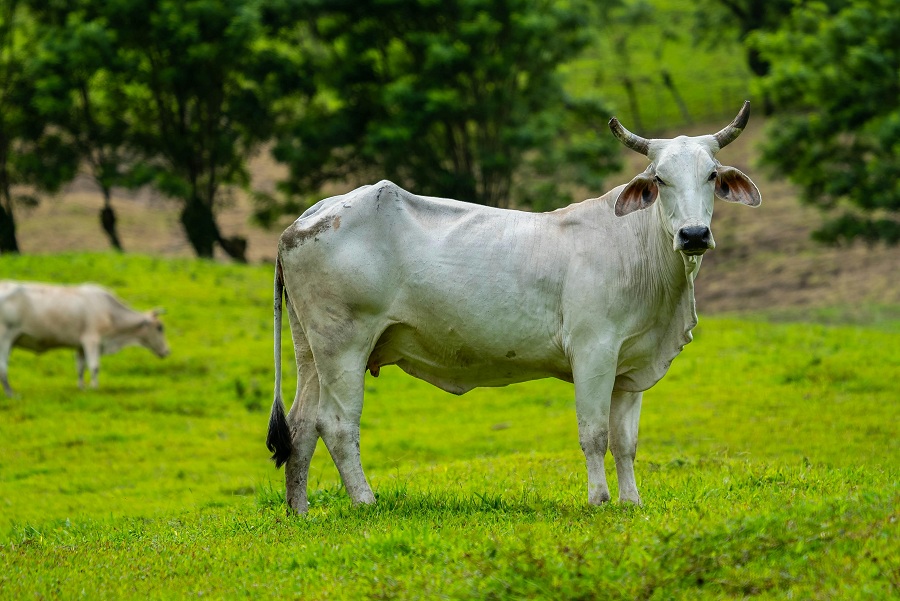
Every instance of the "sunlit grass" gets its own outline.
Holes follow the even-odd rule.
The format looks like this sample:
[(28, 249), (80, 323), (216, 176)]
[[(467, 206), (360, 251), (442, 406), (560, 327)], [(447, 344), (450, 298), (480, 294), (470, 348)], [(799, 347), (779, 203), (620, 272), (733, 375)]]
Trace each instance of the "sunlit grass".
[[(864, 327), (827, 324), (702, 316), (694, 341), (674, 363), (668, 377), (645, 395), (636, 472), (644, 507), (586, 506), (586, 473), (578, 444), (571, 384), (548, 380), (451, 396), (388, 367), (377, 380), (368, 376), (361, 445), (363, 462), (379, 500), (375, 507), (352, 508), (323, 446), (313, 461), (309, 517), (285, 516), (282, 474), (272, 468), (264, 443), (271, 392), (271, 269), (100, 253), (38, 257), (2, 257), (4, 277), (53, 281), (96, 281), (109, 286), (136, 309), (166, 306), (165, 321), (173, 355), (163, 361), (135, 347), (103, 359), (100, 390), (78, 391), (72, 354), (12, 352), (10, 376), (20, 396), (0, 399), (0, 598), (86, 595), (92, 598), (211, 596), (341, 598), (380, 597), (521, 598), (714, 598), (758, 595), (803, 598), (887, 598), (899, 590), (897, 529), (900, 471), (896, 401), (900, 396), (895, 313)], [(288, 344), (284, 356), (286, 398), (294, 392), (292, 360)], [(609, 478), (615, 495), (615, 473), (609, 458)]]

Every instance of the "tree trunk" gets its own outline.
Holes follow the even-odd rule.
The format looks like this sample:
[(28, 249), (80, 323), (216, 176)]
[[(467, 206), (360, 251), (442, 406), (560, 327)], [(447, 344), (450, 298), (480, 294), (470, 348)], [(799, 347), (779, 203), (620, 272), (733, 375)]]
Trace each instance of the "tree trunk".
[(233, 259), (239, 262), (243, 263), (247, 262), (246, 256), (247, 242), (246, 238), (238, 236), (228, 237), (229, 238), (220, 237), (218, 241), (223, 250)]
[(197, 256), (204, 258), (212, 258), (215, 243), (219, 244), (225, 253), (238, 262), (246, 263), (247, 240), (241, 236), (225, 237), (221, 235), (213, 213), (207, 204), (197, 197), (192, 197), (185, 206), (180, 217), (185, 232)]
[(197, 256), (204, 258), (212, 258), (214, 246), (221, 237), (213, 214), (210, 207), (197, 196), (192, 196), (185, 204), (180, 217), (185, 233)]
[(16, 228), (11, 206), (9, 212), (0, 202), (0, 254), (5, 253), (18, 253), (19, 249), (16, 236)]
[(5, 181), (0, 184), (3, 188), (0, 192), (0, 254), (5, 253), (15, 253), (19, 252), (19, 243), (16, 239), (16, 219), (14, 214), (13, 216), (12, 198), (9, 193), (9, 187)]
[[(769, 74), (771, 68), (771, 64), (763, 58), (759, 50), (750, 46), (747, 50), (747, 63), (752, 72), (758, 77), (764, 77)], [(762, 93), (762, 115), (771, 115), (775, 108), (768, 93)]]
[(633, 129), (639, 132), (646, 131), (643, 125), (637, 98), (637, 94), (633, 80), (628, 76), (626, 75), (621, 78), (622, 84), (625, 89), (628, 100), (630, 110), (632, 114), (633, 122)]
[(9, 176), (7, 168), (8, 146), (4, 137), (0, 144), (0, 253), (18, 253), (19, 249), (16, 234), (16, 228), (10, 186)]
[(111, 244), (118, 252), (124, 251), (117, 233), (116, 222), (117, 220), (115, 212), (111, 204), (111, 191), (107, 188), (103, 186), (104, 205), (100, 212), (100, 219), (101, 225)]
[(691, 116), (683, 99), (678, 91), (670, 74), (666, 69), (661, 69), (661, 77), (664, 85), (672, 95), (685, 123), (689, 125), (693, 123)]

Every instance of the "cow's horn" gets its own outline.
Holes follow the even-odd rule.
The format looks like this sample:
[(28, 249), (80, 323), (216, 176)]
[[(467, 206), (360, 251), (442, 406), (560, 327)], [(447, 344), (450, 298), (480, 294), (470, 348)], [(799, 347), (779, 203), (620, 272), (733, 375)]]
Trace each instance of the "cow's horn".
[(623, 127), (614, 116), (609, 122), (609, 126), (613, 134), (625, 145), (629, 148), (643, 155), (648, 155), (649, 149), (649, 140), (632, 133)]
[(719, 149), (723, 148), (736, 139), (742, 132), (748, 122), (750, 114), (750, 102), (745, 100), (744, 104), (738, 114), (730, 124), (713, 136), (719, 145)]

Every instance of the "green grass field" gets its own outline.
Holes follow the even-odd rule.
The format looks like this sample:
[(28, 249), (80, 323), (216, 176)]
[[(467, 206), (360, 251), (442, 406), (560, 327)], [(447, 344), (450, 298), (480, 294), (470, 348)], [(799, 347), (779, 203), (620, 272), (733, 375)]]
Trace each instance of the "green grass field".
[[(362, 427), (362, 457), (379, 502), (371, 508), (352, 508), (321, 442), (312, 467), (311, 513), (305, 517), (285, 515), (282, 473), (274, 471), (264, 444), (271, 393), (271, 274), (269, 268), (107, 254), (2, 257), (2, 277), (67, 282), (91, 280), (107, 284), (136, 309), (163, 306), (172, 355), (163, 361), (136, 347), (103, 359), (99, 391), (78, 391), (72, 354), (63, 350), (41, 356), (14, 349), (9, 374), (20, 396), (0, 402), (0, 598), (54, 598), (473, 598), (683, 599), (726, 598), (878, 599), (900, 593), (897, 399), (900, 395), (900, 322), (885, 320), (863, 327), (702, 316), (694, 339), (660, 384), (645, 395), (636, 473), (645, 506), (587, 506), (585, 465), (578, 445), (571, 385), (547, 380), (453, 397), (388, 367), (377, 380), (369, 377)], [(291, 355), (285, 350), (286, 396), (292, 398)]]

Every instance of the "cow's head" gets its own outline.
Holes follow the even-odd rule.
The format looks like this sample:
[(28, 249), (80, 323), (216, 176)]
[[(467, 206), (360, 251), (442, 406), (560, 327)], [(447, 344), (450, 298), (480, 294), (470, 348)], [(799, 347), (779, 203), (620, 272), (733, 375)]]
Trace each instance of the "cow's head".
[(140, 344), (153, 352), (162, 359), (171, 353), (164, 334), (164, 327), (158, 317), (164, 312), (160, 309), (154, 309), (143, 314), (144, 318), (139, 325), (136, 331), (136, 336)]
[(700, 255), (716, 246), (710, 229), (714, 197), (755, 207), (761, 203), (761, 197), (758, 188), (747, 176), (735, 168), (721, 165), (715, 158), (716, 153), (738, 137), (749, 120), (749, 101), (746, 101), (734, 121), (716, 134), (694, 137), (681, 136), (673, 139), (646, 139), (629, 132), (613, 117), (609, 123), (611, 130), (623, 144), (649, 158), (651, 163), (645, 171), (633, 179), (620, 193), (615, 204), (615, 215), (621, 216), (649, 207), (655, 202), (659, 203), (665, 226), (673, 239), (673, 248), (685, 255)]

